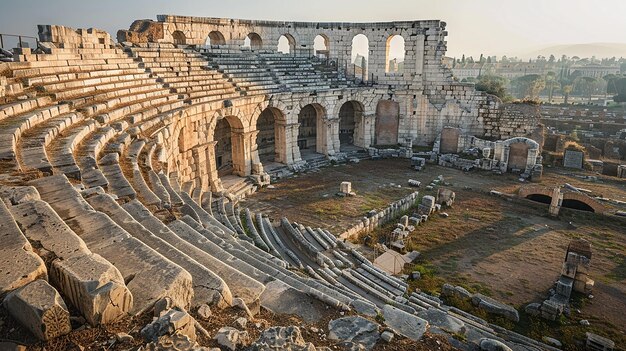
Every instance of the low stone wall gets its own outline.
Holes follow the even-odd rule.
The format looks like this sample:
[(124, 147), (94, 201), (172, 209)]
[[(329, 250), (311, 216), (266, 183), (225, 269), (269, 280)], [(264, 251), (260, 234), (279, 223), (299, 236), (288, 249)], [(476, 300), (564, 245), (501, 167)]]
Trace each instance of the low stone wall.
[(404, 212), (408, 210), (417, 203), (419, 192), (416, 191), (399, 200), (392, 203), (386, 208), (369, 217), (365, 217), (356, 224), (342, 233), (339, 237), (342, 239), (351, 239), (363, 233), (369, 233), (400, 216)]

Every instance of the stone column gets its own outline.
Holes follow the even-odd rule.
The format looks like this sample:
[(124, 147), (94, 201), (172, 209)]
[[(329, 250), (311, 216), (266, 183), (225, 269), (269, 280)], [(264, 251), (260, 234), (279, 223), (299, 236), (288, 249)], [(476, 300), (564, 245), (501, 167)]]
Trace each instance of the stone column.
[(355, 145), (361, 147), (366, 148), (371, 146), (373, 142), (374, 138), (375, 124), (376, 115), (363, 116), (360, 120), (357, 124), (355, 130)]
[(560, 209), (562, 205), (563, 197), (563, 193), (562, 193), (560, 188), (559, 187), (555, 187), (552, 192), (552, 198), (551, 203), (549, 209), (549, 214), (554, 217), (558, 216)]
[(339, 150), (339, 118), (325, 119), (322, 118), (320, 121), (322, 125), (321, 129), (322, 133), (318, 132), (316, 150), (319, 153), (324, 154), (327, 156), (332, 156), (336, 154)]
[(207, 175), (208, 185), (211, 191), (217, 193), (221, 192), (224, 190), (218, 175), (217, 166), (215, 156), (215, 148), (218, 141), (212, 141), (207, 143), (208, 145), (206, 149)]
[(525, 173), (531, 174), (530, 173), (532, 172), (533, 168), (536, 163), (537, 159), (538, 149), (528, 149), (526, 166), (525, 169)]
[(291, 133), (288, 129), (288, 125), (285, 121), (279, 120), (275, 120), (274, 124), (275, 132), (275, 162), (280, 162), (288, 165), (291, 157), (290, 146)]
[(257, 138), (259, 131), (254, 129), (253, 131), (245, 132), (244, 135), (244, 146), (246, 158), (246, 163), (248, 170), (244, 175), (249, 175), (254, 174), (256, 175), (264, 173), (263, 167), (258, 153), (258, 149)]
[[(250, 149), (250, 142), (249, 133), (239, 128), (231, 128), (232, 159), (233, 161), (233, 174), (243, 177), (251, 174), (251, 161), (252, 153)], [(258, 162), (258, 154), (256, 154), (257, 164)]]
[(300, 155), (300, 149), (298, 146), (298, 134), (300, 131), (300, 123), (290, 123), (291, 137), (291, 141), (288, 140), (287, 148), (291, 150), (291, 155), (289, 160), (285, 163), (291, 164), (302, 161), (302, 155)]

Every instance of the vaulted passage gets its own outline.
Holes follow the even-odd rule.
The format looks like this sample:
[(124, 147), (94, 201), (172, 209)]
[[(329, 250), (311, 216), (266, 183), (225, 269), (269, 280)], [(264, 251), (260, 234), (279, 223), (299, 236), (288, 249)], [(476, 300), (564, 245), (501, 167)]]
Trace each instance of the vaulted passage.
[(298, 116), (298, 120), (299, 126), (297, 143), (303, 157), (307, 154), (313, 153), (317, 151), (318, 137), (318, 129), (321, 122), (319, 121), (322, 117), (322, 110), (321, 106), (317, 106), (310, 104), (302, 108)]
[(232, 174), (233, 170), (232, 139), (232, 134), (231, 127), (226, 118), (219, 120), (217, 123), (214, 136), (214, 140), (216, 141), (215, 150), (215, 161), (219, 176)]
[(275, 114), (280, 112), (271, 108), (267, 108), (262, 112), (257, 121), (257, 128), (258, 132), (256, 140), (259, 157), (261, 162), (275, 161), (276, 157), (276, 130), (275, 126), (276, 118)]
[(362, 109), (361, 104), (355, 101), (348, 101), (341, 106), (339, 113), (339, 134), (340, 148), (350, 147), (355, 145), (357, 125), (361, 122), (362, 114)]
[(546, 204), (550, 204), (553, 197), (541, 194), (531, 194), (526, 197), (526, 198), (533, 201), (542, 203)]
[(593, 208), (587, 204), (581, 201), (573, 199), (564, 199), (562, 202), (562, 207), (574, 209), (578, 210), (591, 212), (595, 212)]

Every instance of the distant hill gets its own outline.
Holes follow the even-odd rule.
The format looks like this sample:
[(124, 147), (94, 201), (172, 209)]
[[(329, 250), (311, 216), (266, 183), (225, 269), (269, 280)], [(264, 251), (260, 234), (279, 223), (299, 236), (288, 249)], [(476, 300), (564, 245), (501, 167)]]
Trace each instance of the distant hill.
[(535, 58), (539, 55), (549, 57), (550, 54), (554, 54), (558, 58), (563, 54), (570, 57), (577, 56), (582, 58), (596, 56), (596, 58), (626, 57), (626, 43), (588, 43), (586, 44), (577, 44), (555, 45), (536, 50), (530, 51), (522, 55), (526, 57)]

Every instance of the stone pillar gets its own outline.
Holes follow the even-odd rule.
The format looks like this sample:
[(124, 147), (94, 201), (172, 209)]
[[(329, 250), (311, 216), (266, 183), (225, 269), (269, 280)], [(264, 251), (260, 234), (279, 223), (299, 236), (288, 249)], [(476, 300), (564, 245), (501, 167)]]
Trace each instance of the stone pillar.
[[(243, 177), (251, 174), (251, 163), (252, 153), (250, 139), (250, 133), (238, 128), (231, 128), (232, 159), (233, 161), (233, 174)], [(257, 163), (261, 163), (258, 160), (258, 153), (256, 153), (256, 159)]]
[(534, 166), (535, 166), (537, 159), (538, 149), (528, 149), (526, 166), (525, 169), (525, 173), (530, 174), (532, 171)]
[(561, 208), (563, 199), (563, 193), (562, 193), (560, 188), (556, 186), (553, 190), (551, 203), (549, 208), (549, 212), (550, 216), (557, 217)]
[(501, 172), (505, 173), (507, 170), (509, 157), (510, 151), (510, 146), (507, 145), (503, 147), (502, 152), (502, 156), (500, 162), (500, 168)]
[(373, 142), (374, 138), (375, 125), (376, 115), (363, 116), (357, 124), (355, 130), (355, 145), (361, 147), (366, 148), (371, 146)]
[(217, 166), (215, 156), (215, 148), (217, 143), (216, 141), (207, 142), (209, 143), (206, 149), (207, 175), (208, 185), (211, 191), (217, 193), (221, 192), (224, 190), (218, 175)]
[(290, 165), (301, 160), (300, 151), (297, 142), (300, 123), (291, 123), (281, 122), (283, 127), (284, 142), (283, 146), (284, 150), (284, 155), (279, 162)]
[(318, 132), (316, 151), (327, 156), (334, 156), (339, 150), (340, 143), (339, 138), (339, 118), (333, 118), (331, 119), (321, 119), (322, 125), (322, 131), (321, 136)]

